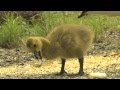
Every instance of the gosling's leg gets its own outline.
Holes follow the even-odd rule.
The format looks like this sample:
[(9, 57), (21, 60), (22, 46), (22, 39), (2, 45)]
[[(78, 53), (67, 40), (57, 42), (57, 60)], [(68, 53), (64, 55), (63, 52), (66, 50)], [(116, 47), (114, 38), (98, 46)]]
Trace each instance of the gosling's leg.
[(64, 58), (60, 59), (62, 60), (62, 64), (60, 73), (56, 74), (57, 75), (64, 75), (62, 74), (66, 73), (64, 69), (65, 65), (66, 59), (62, 59)]
[(82, 57), (78, 59), (79, 61), (80, 68), (79, 69), (79, 73), (77, 73), (81, 76), (84, 75), (83, 67), (84, 59), (83, 57)]

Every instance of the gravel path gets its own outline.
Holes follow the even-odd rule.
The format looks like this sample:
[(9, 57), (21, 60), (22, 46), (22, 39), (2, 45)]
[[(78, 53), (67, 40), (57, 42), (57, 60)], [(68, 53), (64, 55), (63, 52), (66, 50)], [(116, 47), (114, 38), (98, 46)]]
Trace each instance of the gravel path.
[(10, 50), (8, 50), (0, 49), (0, 51), (2, 55), (0, 55), (0, 78), (9, 79), (9, 78), (14, 79), (88, 79), (88, 74), (94, 72), (100, 72), (105, 73), (109, 76), (106, 78), (111, 79), (111, 78), (115, 79), (120, 78), (120, 54), (116, 55), (113, 53), (109, 54), (108, 56), (96, 55), (91, 55), (85, 56), (84, 69), (85, 75), (81, 76), (77, 75), (74, 75), (78, 72), (79, 68), (79, 64), (77, 59), (71, 59), (66, 62), (65, 69), (66, 70), (68, 74), (62, 75), (55, 75), (55, 73), (59, 73), (61, 65), (61, 63), (59, 59), (50, 61), (45, 61), (41, 67), (33, 64), (37, 63), (38, 64), (42, 62), (34, 60), (33, 61), (32, 55), (24, 52), (15, 51), (14, 49)]

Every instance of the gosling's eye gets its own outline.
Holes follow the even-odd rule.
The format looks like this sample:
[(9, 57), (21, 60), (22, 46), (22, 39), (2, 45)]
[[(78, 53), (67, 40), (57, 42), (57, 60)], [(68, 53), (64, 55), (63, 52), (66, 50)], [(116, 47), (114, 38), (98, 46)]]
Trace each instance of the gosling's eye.
[(35, 47), (33, 48), (36, 48), (36, 44), (32, 45)]

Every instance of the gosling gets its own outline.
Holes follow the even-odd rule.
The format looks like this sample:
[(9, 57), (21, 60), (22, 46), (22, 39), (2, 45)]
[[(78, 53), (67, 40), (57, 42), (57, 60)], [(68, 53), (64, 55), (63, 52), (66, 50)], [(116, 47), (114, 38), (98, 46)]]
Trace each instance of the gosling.
[(56, 27), (52, 30), (50, 32), (46, 37), (47, 38), (41, 37), (28, 37), (26, 44), (26, 46), (29, 50), (29, 51), (34, 53), (34, 55), (37, 59), (41, 58), (40, 59), (44, 58), (48, 60), (54, 59), (59, 57), (60, 58), (61, 58), (62, 63), (61, 70), (59, 74), (61, 75), (65, 73), (66, 73), (64, 69), (65, 65), (66, 59), (73, 58), (78, 58), (79, 64), (80, 65), (78, 74), (81, 75), (85, 74), (84, 73), (83, 69), (84, 57), (93, 41), (94, 35), (94, 34), (93, 30), (90, 30), (87, 26), (81, 25), (69, 24), (65, 24), (67, 25), (61, 25)]

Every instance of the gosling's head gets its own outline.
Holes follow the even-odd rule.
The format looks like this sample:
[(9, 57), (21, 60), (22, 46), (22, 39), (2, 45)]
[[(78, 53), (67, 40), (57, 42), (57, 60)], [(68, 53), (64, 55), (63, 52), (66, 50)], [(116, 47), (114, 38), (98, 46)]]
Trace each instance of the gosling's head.
[(30, 37), (27, 39), (26, 46), (30, 52), (33, 52), (36, 59), (40, 59), (38, 58), (42, 59), (41, 52), (42, 47), (42, 43), (40, 37)]

